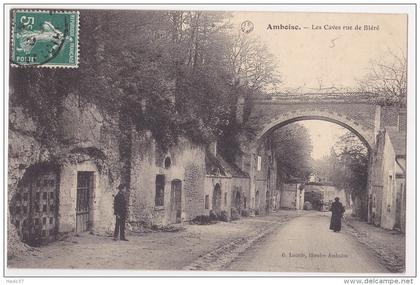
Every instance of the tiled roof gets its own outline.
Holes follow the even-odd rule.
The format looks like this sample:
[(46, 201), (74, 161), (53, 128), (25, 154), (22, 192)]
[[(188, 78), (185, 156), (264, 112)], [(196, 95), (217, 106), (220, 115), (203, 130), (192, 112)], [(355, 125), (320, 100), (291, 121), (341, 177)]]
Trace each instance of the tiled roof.
[(386, 127), (386, 132), (387, 132), (390, 139), (396, 155), (405, 155), (406, 153), (406, 132), (404, 131), (399, 131), (397, 128), (393, 127)]
[(217, 175), (229, 177), (245, 178), (249, 178), (249, 174), (243, 171), (237, 166), (231, 163), (229, 163), (225, 160), (219, 155), (216, 156), (209, 152), (206, 152), (206, 160), (205, 158), (206, 166), (206, 174), (209, 175)]

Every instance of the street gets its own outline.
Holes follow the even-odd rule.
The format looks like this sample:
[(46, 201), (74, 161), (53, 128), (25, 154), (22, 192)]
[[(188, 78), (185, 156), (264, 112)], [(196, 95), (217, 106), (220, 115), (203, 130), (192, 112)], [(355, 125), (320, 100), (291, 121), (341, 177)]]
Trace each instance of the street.
[(358, 273), (368, 273), (389, 272), (386, 268), (379, 264), (377, 259), (372, 256), (362, 245), (346, 232), (335, 233), (329, 230), (329, 218), (322, 213), (316, 212), (296, 218), (267, 236), (241, 255), (231, 263), (227, 270), (242, 271), (306, 272), (335, 272)]
[(342, 232), (336, 233), (329, 230), (329, 213), (312, 211), (290, 211), (282, 210), (268, 216), (250, 217), (227, 223), (223, 222), (207, 225), (197, 225), (185, 224), (169, 231), (156, 231), (141, 233), (128, 233), (129, 242), (113, 241), (111, 237), (88, 234), (70, 237), (39, 248), (33, 248), (25, 255), (11, 259), (8, 263), (9, 268), (35, 268), (110, 269), (155, 270), (241, 271), (302, 272), (329, 272), (366, 273), (389, 272), (380, 262), (378, 258), (352, 235), (350, 230), (345, 224)]

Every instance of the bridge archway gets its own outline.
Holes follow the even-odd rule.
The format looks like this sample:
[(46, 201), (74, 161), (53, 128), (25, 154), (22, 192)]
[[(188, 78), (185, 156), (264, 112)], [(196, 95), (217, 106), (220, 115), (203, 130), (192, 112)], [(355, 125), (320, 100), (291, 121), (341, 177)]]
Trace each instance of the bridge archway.
[(359, 138), (369, 151), (374, 148), (375, 141), (373, 128), (370, 128), (363, 126), (352, 119), (335, 112), (321, 111), (305, 111), (307, 110), (284, 113), (276, 116), (264, 124), (264, 127), (258, 132), (253, 146), (257, 147), (261, 140), (268, 136), (277, 129), (294, 122), (308, 120), (319, 120), (326, 121), (337, 124), (351, 131)]

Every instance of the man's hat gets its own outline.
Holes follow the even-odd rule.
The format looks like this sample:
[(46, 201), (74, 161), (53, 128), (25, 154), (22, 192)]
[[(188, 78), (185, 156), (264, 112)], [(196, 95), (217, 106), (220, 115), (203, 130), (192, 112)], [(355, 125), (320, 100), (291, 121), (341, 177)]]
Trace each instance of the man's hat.
[(126, 188), (126, 184), (122, 183), (117, 187), (117, 189), (121, 190)]

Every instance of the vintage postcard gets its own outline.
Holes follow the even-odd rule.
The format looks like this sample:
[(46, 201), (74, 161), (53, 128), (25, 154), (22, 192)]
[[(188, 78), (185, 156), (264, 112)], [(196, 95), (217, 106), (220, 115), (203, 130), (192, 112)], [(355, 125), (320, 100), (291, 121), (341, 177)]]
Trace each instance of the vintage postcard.
[(414, 228), (415, 192), (413, 170), (406, 136), (413, 138), (413, 125), (415, 90), (409, 86), (413, 59), (409, 51), (412, 15), (401, 7), (334, 12), (313, 11), (299, 12), (273, 5), (265, 9), (210, 7), (89, 6), (75, 5), (52, 7), (15, 5), (6, 8), (6, 35), (9, 46), (6, 58), (7, 81), (6, 180), (6, 273), (12, 276), (57, 275), (65, 269), (65, 275), (115, 274), (123, 276), (127, 273), (159, 275), (162, 270), (188, 275), (198, 271), (203, 274), (301, 276), (414, 276)]

